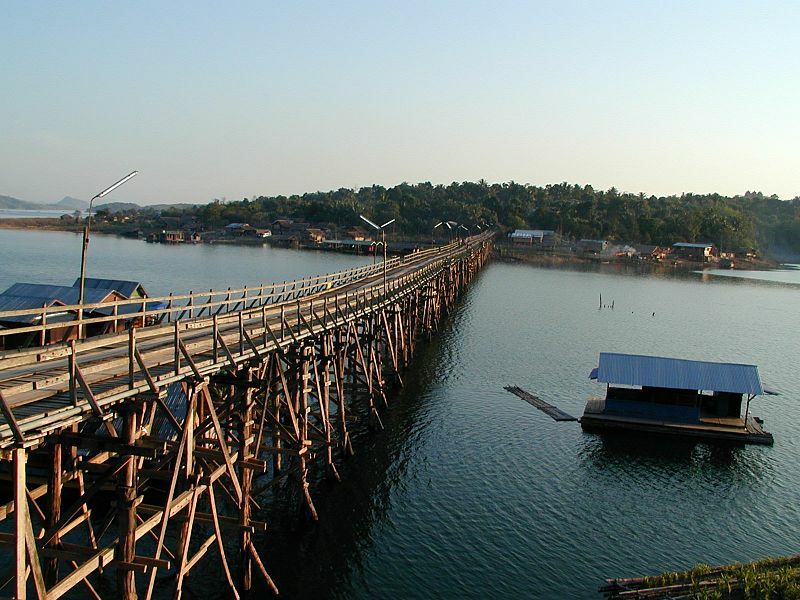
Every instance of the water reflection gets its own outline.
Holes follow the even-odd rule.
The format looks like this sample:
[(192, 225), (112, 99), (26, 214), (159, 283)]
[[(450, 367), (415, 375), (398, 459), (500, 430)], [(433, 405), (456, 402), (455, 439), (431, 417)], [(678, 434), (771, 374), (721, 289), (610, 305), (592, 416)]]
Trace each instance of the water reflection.
[(586, 444), (578, 453), (584, 468), (604, 472), (613, 477), (637, 477), (642, 474), (655, 480), (678, 477), (680, 479), (697, 476), (701, 472), (703, 479), (710, 481), (746, 483), (756, 483), (763, 475), (768, 475), (771, 469), (769, 461), (763, 460), (764, 454), (770, 449), (730, 443), (709, 443), (632, 433), (623, 435), (596, 433), (584, 433)]
[[(382, 413), (384, 431), (369, 431), (364, 425), (352, 430), (355, 453), (339, 470), (342, 477), (341, 484), (325, 480), (312, 481), (312, 491), (320, 522), (312, 524), (298, 517), (299, 498), (292, 492), (276, 495), (269, 509), (255, 518), (268, 520), (271, 531), (260, 536), (256, 542), (283, 597), (300, 598), (349, 597), (354, 579), (363, 575), (366, 554), (370, 552), (376, 531), (394, 526), (387, 519), (395, 492), (402, 489), (415, 479), (409, 471), (410, 457), (424, 438), (430, 421), (430, 389), (440, 368), (443, 356), (448, 356), (439, 337), (430, 343), (420, 343), (415, 361), (405, 375), (404, 388), (390, 397), (390, 407)], [(268, 591), (263, 587), (255, 590), (255, 597)]]

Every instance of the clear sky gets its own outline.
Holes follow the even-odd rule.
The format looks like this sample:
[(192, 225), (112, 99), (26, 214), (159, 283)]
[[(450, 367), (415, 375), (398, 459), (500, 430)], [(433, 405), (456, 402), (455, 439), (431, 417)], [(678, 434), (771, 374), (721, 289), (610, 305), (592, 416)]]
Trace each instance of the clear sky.
[(45, 2), (5, 0), (0, 6), (0, 194), (49, 203), (68, 195), (86, 199), (135, 168), (141, 174), (105, 199), (143, 203), (196, 202), (382, 184), (479, 180), (544, 184), (564, 181), (650, 194), (761, 191), (788, 199), (800, 194), (800, 2), (670, 1), (438, 2), (434, 0), (309, 2), (284, 0), (244, 2)]

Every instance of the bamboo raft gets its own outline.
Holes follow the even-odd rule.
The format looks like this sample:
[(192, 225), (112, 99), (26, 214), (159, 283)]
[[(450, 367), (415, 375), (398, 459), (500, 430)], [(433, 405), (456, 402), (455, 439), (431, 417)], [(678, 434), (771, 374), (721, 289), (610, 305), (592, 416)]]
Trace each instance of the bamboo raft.
[(47, 337), (48, 330), (65, 326), (54, 315), (76, 313), (78, 328), (128, 317), (155, 324), (69, 343), (0, 352), (0, 489), (5, 495), (0, 506), (0, 551), (11, 568), (0, 580), (0, 595), (54, 600), (70, 593), (98, 599), (110, 573), (116, 581), (115, 597), (152, 599), (156, 584), (176, 599), (183, 596), (187, 575), (214, 555), (219, 562), (229, 598), (239, 598), (253, 588), (256, 576), (273, 595), (279, 592), (253, 536), (268, 526), (254, 517), (264, 492), (280, 489), (291, 496), (312, 521), (318, 518), (310, 482), (311, 471), (338, 480), (338, 467), (353, 451), (350, 431), (360, 422), (382, 429), (381, 413), (388, 405), (390, 388), (399, 385), (419, 343), (431, 337), (490, 255), (492, 234), (484, 233), (449, 245), (334, 274), (240, 290), (186, 294), (148, 299), (168, 308), (150, 309), (140, 299), (110, 303), (112, 315), (84, 319), (82, 311), (94, 305), (46, 307), (32, 311), (7, 311), (4, 316), (33, 315), (33, 325), (12, 331)]
[(552, 418), (556, 421), (577, 421), (577, 418), (574, 417), (534, 395), (516, 386), (506, 386), (504, 389), (516, 395)]

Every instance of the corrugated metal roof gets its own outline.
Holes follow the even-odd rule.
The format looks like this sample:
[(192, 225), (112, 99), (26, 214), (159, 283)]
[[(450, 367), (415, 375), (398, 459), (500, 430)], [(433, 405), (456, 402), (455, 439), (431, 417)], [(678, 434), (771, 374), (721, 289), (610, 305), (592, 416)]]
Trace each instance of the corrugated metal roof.
[(552, 236), (556, 233), (552, 230), (526, 230), (518, 229), (511, 233), (510, 237), (535, 238), (541, 238), (547, 236)]
[[(16, 283), (0, 294), (0, 312), (5, 311), (22, 310), (42, 308), (43, 305), (52, 306), (57, 304), (66, 305), (74, 305), (79, 303), (79, 289), (72, 287), (43, 284), (21, 283)], [(113, 290), (104, 289), (85, 289), (85, 304), (102, 303)], [(35, 314), (2, 318), (3, 322), (26, 324), (32, 324), (38, 321), (39, 317)], [(47, 319), (51, 322), (64, 319), (63, 315), (49, 313)], [(102, 314), (102, 310), (96, 310), (94, 311)], [(114, 310), (109, 309), (109, 315)]]
[(691, 243), (679, 242), (673, 244), (673, 247), (686, 248), (706, 248), (714, 245), (711, 243)]
[[(177, 382), (170, 385), (167, 389), (167, 395), (165, 399), (165, 403), (174, 416), (180, 423), (184, 422), (187, 410), (188, 399), (180, 382)], [(162, 411), (157, 411), (153, 424), (151, 434), (161, 439), (173, 439), (178, 435), (171, 423)]]
[[(79, 289), (75, 287), (62, 286), (45, 284), (23, 283), (15, 283), (1, 294), (3, 296), (10, 296), (35, 299), (40, 299), (39, 306), (46, 300), (56, 300), (66, 305), (76, 305), (79, 301)], [(109, 289), (96, 289), (86, 288), (83, 301), (87, 304), (99, 303), (105, 300), (108, 295), (115, 290)]]
[[(0, 312), (32, 309), (41, 308), (45, 303), (48, 307), (58, 302), (51, 300), (47, 301), (41, 298), (12, 296), (4, 294), (0, 294)], [(32, 324), (38, 320), (38, 317), (34, 315), (23, 315), (19, 316), (3, 317), (1, 321), (6, 322), (26, 324)]]
[[(85, 289), (103, 289), (116, 291), (127, 298), (133, 298), (138, 288), (141, 288), (141, 293), (145, 296), (147, 295), (141, 283), (134, 281), (107, 279), (101, 278), (85, 278)], [(81, 278), (77, 278), (72, 287), (79, 287)]]
[(756, 365), (709, 362), (652, 356), (609, 353), (601, 352), (597, 372), (597, 380), (606, 383), (677, 389), (714, 391), (757, 395), (764, 393)]

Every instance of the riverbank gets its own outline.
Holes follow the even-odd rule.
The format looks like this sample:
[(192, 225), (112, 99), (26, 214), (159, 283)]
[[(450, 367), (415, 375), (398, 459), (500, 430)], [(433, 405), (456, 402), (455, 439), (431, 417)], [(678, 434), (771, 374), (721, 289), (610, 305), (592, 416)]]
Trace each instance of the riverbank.
[[(515, 263), (524, 263), (553, 268), (566, 267), (591, 268), (593, 266), (604, 265), (636, 270), (642, 272), (656, 271), (660, 272), (675, 271), (690, 271), (709, 268), (721, 268), (717, 262), (709, 262), (703, 263), (684, 260), (669, 259), (660, 261), (635, 257), (619, 257), (587, 256), (574, 253), (554, 253), (496, 245), (494, 249), (493, 258), (504, 262)], [(779, 262), (763, 259), (736, 260), (736, 269), (752, 271), (759, 270), (771, 270), (780, 267)]]
[[(580, 255), (576, 253), (552, 252), (495, 244), (493, 259), (511, 263), (520, 262), (546, 267), (561, 268), (573, 267), (588, 268), (598, 265), (611, 265), (643, 272), (689, 271), (708, 268), (719, 268), (718, 263), (703, 263), (681, 260), (669, 260), (657, 261), (647, 259)], [(188, 243), (252, 246), (262, 246), (266, 244), (274, 247), (362, 255), (372, 255), (367, 249), (328, 246), (284, 239), (278, 236), (264, 238), (246, 237), (209, 236), (197, 242), (183, 242)], [(79, 233), (84, 229), (80, 222), (48, 218), (15, 218), (11, 219), (0, 219), (0, 229), (63, 231)], [(139, 228), (130, 223), (92, 222), (92, 233), (114, 235), (135, 239), (152, 231)], [(736, 270), (760, 271), (779, 268), (780, 264), (776, 261), (765, 259), (736, 259)], [(392, 255), (404, 254), (420, 248), (429, 247), (429, 243), (418, 240), (401, 240), (388, 243), (388, 253)]]

